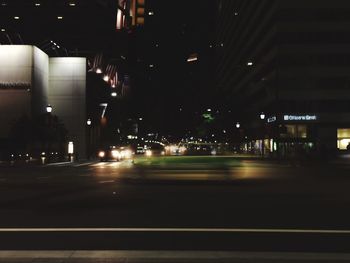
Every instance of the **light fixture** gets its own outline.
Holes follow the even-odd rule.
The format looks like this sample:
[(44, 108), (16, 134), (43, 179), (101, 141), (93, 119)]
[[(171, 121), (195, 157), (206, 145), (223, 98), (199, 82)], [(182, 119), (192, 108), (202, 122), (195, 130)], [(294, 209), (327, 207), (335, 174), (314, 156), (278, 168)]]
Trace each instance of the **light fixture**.
[(38, 3), (35, 3), (35, 6), (40, 6), (42, 4)]
[(141, 117), (140, 116), (139, 121), (142, 121), (144, 119)]
[(102, 74), (102, 70), (99, 68), (97, 68), (96, 71), (97, 74)]
[(237, 129), (240, 128), (240, 123), (238, 122), (237, 121), (236, 126)]
[(149, 11), (148, 14), (149, 16), (153, 16), (154, 14), (154, 12), (153, 11)]
[(58, 21), (59, 20), (62, 20), (63, 18), (63, 16), (57, 16)]
[(46, 109), (47, 113), (51, 113), (52, 111), (52, 107), (49, 103), (46, 107)]
[(117, 93), (116, 92), (112, 92), (111, 95), (112, 97), (116, 97), (117, 95)]
[(87, 121), (87, 125), (90, 126), (92, 123), (91, 119), (88, 119)]
[(2, 27), (1, 32), (5, 32), (5, 29), (3, 28)]
[(16, 20), (17, 20), (21, 19), (17, 16), (14, 16), (15, 21)]
[(77, 5), (73, 2), (71, 2), (70, 1), (69, 6), (73, 6), (72, 7)]
[(107, 82), (109, 81), (109, 79), (108, 75), (104, 75), (103, 80)]
[(252, 66), (253, 64), (253, 62), (249, 61), (248, 63), (247, 61), (247, 66)]
[(209, 112), (213, 111), (209, 108), (206, 110)]
[(260, 115), (260, 119), (262, 120), (266, 119), (264, 118), (266, 117), (264, 113), (262, 112)]

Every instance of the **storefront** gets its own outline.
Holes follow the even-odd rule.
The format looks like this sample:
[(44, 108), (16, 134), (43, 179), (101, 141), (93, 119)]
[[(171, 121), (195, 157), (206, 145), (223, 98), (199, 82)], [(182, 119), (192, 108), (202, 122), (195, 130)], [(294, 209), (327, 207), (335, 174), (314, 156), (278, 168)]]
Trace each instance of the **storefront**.
[(325, 152), (331, 154), (341, 151), (346, 151), (350, 146), (350, 115), (346, 113), (341, 114), (317, 113), (301, 113), (299, 114), (285, 114), (269, 116), (264, 123), (263, 129), (259, 129), (261, 135), (256, 135), (255, 139), (245, 143), (245, 148), (251, 152), (260, 155), (285, 157), (299, 155), (308, 155), (306, 156), (321, 154)]

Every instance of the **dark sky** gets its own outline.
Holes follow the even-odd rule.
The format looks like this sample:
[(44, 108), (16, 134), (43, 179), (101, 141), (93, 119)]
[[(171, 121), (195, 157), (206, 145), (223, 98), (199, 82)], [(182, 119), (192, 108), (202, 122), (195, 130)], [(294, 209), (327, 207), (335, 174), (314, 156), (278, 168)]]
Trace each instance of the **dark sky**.
[[(132, 96), (127, 101), (111, 103), (109, 116), (113, 118), (122, 110), (125, 117), (144, 117), (146, 122), (153, 128), (174, 131), (178, 128), (186, 126), (190, 127), (195, 113), (209, 106), (213, 102), (214, 90), (211, 75), (213, 63), (212, 58), (212, 51), (209, 47), (212, 41), (214, 29), (211, 6), (214, 1), (206, 0), (183, 1), (183, 6), (171, 1), (157, 0), (146, 0), (146, 13), (153, 10), (154, 16), (146, 15), (145, 26), (128, 32), (115, 32), (115, 1), (107, 0), (76, 0), (76, 7), (70, 7), (65, 0), (48, 1), (20, 0), (0, 0), (7, 5), (0, 5), (0, 27), (7, 30), (1, 33), (0, 42), (6, 45), (10, 40), (14, 44), (33, 44), (43, 48), (51, 56), (77, 55), (92, 58), (98, 53), (103, 53), (106, 63), (113, 63), (117, 64), (121, 72), (130, 75)], [(62, 48), (54, 50), (44, 45), (49, 39), (58, 43)], [(190, 64), (185, 61), (191, 53), (198, 53), (198, 61)], [(127, 61), (120, 62), (120, 55), (127, 56)], [(34, 2), (41, 2), (41, 7), (35, 7)], [(57, 16), (63, 16), (63, 20), (58, 21)], [(20, 16), (16, 21), (13, 16)], [(154, 67), (150, 68), (151, 63)]]

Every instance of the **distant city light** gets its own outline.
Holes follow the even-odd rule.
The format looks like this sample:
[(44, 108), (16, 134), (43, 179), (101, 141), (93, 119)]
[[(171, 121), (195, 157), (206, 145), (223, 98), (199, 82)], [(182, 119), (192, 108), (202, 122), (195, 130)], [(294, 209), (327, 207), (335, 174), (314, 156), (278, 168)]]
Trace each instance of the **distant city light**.
[(187, 62), (191, 62), (199, 60), (198, 59), (198, 54), (196, 53), (191, 54), (187, 59)]
[(1, 3), (2, 6), (6, 6), (8, 4), (4, 2)]
[(58, 21), (59, 20), (62, 20), (63, 18), (63, 16), (57, 16)]
[(247, 66), (252, 66), (253, 64), (253, 62), (249, 61), (248, 63), (247, 61)]
[(90, 126), (92, 123), (91, 119), (88, 119), (87, 121), (87, 125)]
[(155, 66), (152, 64), (150, 64), (149, 67), (152, 68)]
[(140, 116), (139, 121), (142, 121), (144, 119), (141, 117)]
[(47, 113), (51, 113), (52, 111), (52, 107), (49, 103), (46, 107), (46, 109)]
[(104, 75), (103, 80), (107, 82), (109, 81), (109, 79), (108, 75)]
[(5, 29), (3, 28), (2, 27), (1, 32), (5, 32)]
[(112, 97), (116, 97), (117, 95), (117, 93), (116, 92), (112, 92), (111, 95)]
[(234, 12), (234, 15), (237, 16), (238, 14), (238, 12)]
[(70, 1), (69, 6), (75, 6), (77, 5), (73, 2), (71, 2)]
[(263, 120), (265, 119), (265, 114), (262, 112), (260, 115), (260, 119)]
[(238, 122), (237, 121), (236, 126), (237, 129), (240, 128), (240, 123)]
[(35, 3), (35, 6), (40, 6), (42, 4), (38, 3)]
[(220, 46), (223, 47), (224, 45), (224, 43), (221, 43)]
[(149, 16), (153, 16), (154, 14), (154, 12), (153, 11), (149, 11), (148, 14)]
[(15, 21), (16, 20), (17, 20), (21, 19), (17, 16), (14, 16)]
[(209, 108), (206, 110), (209, 112), (213, 111)]
[(102, 70), (99, 68), (97, 68), (96, 71), (97, 74), (102, 74)]

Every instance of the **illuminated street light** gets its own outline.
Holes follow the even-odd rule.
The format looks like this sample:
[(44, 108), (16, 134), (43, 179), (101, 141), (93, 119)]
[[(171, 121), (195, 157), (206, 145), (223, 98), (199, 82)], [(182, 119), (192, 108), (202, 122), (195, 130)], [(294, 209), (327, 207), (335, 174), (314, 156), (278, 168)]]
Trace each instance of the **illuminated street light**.
[(49, 103), (46, 107), (46, 109), (47, 113), (51, 113), (52, 111), (52, 107)]
[(109, 80), (108, 74), (107, 76), (106, 74), (103, 78), (104, 81), (108, 82)]
[(262, 112), (260, 115), (260, 119), (262, 120), (266, 119), (264, 118), (266, 117), (264, 113)]
[(253, 62), (249, 61), (248, 63), (247, 61), (247, 66), (252, 66), (253, 64)]
[(154, 14), (154, 12), (153, 11), (149, 11), (148, 14), (149, 16), (153, 16)]
[(90, 126), (92, 123), (91, 119), (88, 119), (87, 121), (87, 125)]
[(62, 20), (63, 18), (63, 16), (57, 16), (58, 21), (59, 20)]
[(240, 123), (238, 121), (236, 124), (236, 128), (239, 129), (240, 127)]
[(17, 16), (14, 17), (15, 20), (19, 20), (20, 18)]
[(40, 6), (42, 4), (38, 3), (35, 3), (35, 6)]
[(112, 92), (111, 95), (112, 97), (116, 97), (117, 95), (117, 93), (116, 92)]
[(102, 70), (99, 68), (97, 68), (96, 71), (97, 74), (102, 74)]
[(5, 29), (3, 28), (2, 27), (1, 32), (5, 32)]
[(70, 1), (69, 6), (75, 6), (77, 5), (73, 2), (71, 2)]

